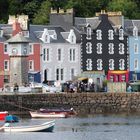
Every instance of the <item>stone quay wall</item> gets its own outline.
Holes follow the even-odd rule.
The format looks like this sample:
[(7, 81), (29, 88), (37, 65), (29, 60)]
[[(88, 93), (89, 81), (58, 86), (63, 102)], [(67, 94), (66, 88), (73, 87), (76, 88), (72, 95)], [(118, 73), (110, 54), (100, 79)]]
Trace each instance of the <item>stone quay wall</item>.
[(3, 94), (0, 95), (0, 111), (5, 111), (3, 110), (12, 111), (16, 111), (27, 112), (30, 110), (36, 110), (40, 108), (50, 107), (53, 108), (59, 108), (63, 107), (64, 108), (68, 108), (72, 107), (80, 114), (84, 114), (105, 113), (123, 113), (140, 112), (140, 93), (58, 93), (54, 94), (50, 93), (47, 94), (37, 93), (35, 94), (22, 94), (10, 95), (12, 94), (7, 95)]

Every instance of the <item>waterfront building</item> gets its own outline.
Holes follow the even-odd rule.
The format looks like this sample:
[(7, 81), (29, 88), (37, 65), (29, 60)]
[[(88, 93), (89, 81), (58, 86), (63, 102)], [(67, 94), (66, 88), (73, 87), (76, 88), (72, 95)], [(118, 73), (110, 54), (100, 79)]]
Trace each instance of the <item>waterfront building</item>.
[[(94, 18), (92, 24), (88, 23), (86, 26), (83, 31), (81, 43), (81, 56), (82, 70), (85, 71), (100, 71), (104, 70), (108, 80), (115, 82), (121, 82), (123, 81), (128, 82), (128, 52), (127, 35), (124, 31), (123, 29), (121, 13), (120, 12), (111, 14), (112, 13), (107, 13), (103, 10), (99, 15), (99, 16)], [(116, 16), (114, 15), (121, 17), (121, 22), (116, 23), (120, 25), (115, 24), (107, 17), (112, 16)]]
[(78, 41), (78, 39), (75, 32), (77, 32), (73, 29), (72, 29), (68, 32), (64, 31), (61, 27), (57, 26), (48, 26), (36, 25), (32, 25), (31, 27), (34, 32), (41, 42), (41, 55), (40, 53), (41, 59), (40, 57), (41, 65), (41, 82), (54, 81), (61, 83), (63, 83), (67, 81), (73, 80), (73, 78), (79, 74), (80, 74), (81, 70), (80, 69), (80, 37)]
[(135, 81), (140, 80), (140, 20), (125, 20), (124, 22), (124, 26), (127, 33), (128, 31), (129, 36), (128, 45), (129, 43), (128, 47), (129, 45), (129, 69), (130, 73), (129, 76), (129, 80), (131, 80)]

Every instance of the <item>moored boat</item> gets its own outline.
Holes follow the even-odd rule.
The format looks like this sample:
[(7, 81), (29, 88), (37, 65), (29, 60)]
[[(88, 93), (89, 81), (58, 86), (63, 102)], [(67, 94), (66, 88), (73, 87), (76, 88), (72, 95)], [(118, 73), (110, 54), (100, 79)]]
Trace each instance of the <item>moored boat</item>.
[(58, 109), (52, 109), (46, 108), (48, 109), (42, 108), (39, 110), (39, 112), (44, 113), (51, 113), (55, 112), (55, 114), (58, 114), (63, 113), (67, 115), (68, 116), (72, 115), (76, 115), (77, 114), (75, 110), (73, 108), (67, 109), (62, 108)]
[(10, 126), (9, 122), (8, 124), (7, 122), (1, 129), (5, 132), (52, 132), (54, 128), (55, 124), (55, 121), (48, 121), (50, 122), (46, 122), (42, 124), (37, 125), (25, 126)]
[(32, 118), (66, 118), (67, 116), (67, 114), (65, 113), (57, 113), (53, 112), (47, 113), (37, 112), (39, 111), (31, 112), (30, 110), (30, 114)]
[(8, 114), (8, 111), (2, 111), (4, 112), (0, 112), (0, 120), (5, 120), (5, 118)]

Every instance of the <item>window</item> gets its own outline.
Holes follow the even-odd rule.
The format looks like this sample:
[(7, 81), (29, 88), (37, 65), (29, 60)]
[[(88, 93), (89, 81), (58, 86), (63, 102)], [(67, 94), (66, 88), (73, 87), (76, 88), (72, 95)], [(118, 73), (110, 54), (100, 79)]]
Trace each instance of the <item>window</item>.
[(30, 44), (29, 47), (29, 53), (32, 54), (33, 54), (33, 44)]
[(8, 53), (8, 44), (4, 44), (4, 53)]
[(47, 44), (48, 40), (48, 35), (46, 35), (45, 37), (45, 41)]
[(134, 54), (138, 54), (138, 44), (136, 42), (134, 45)]
[(97, 30), (96, 32), (96, 36), (97, 40), (101, 40), (102, 38), (102, 31), (101, 30)]
[(56, 71), (56, 79), (57, 81), (62, 80), (63, 82), (64, 78), (64, 69), (62, 68), (57, 68)]
[(97, 54), (102, 54), (102, 44), (101, 43), (97, 43)]
[(29, 37), (29, 31), (24, 31), (22, 32), (24, 37)]
[(87, 27), (87, 37), (85, 38), (90, 39), (91, 39), (91, 27)]
[(75, 71), (73, 67), (71, 70), (71, 79), (72, 81), (75, 75)]
[(87, 54), (91, 54), (92, 52), (92, 46), (91, 42), (87, 42), (86, 47), (86, 52)]
[(124, 50), (124, 45), (125, 44), (121, 43), (119, 45), (119, 54), (124, 54), (125, 53)]
[(134, 70), (138, 70), (138, 59), (135, 59), (134, 62)]
[(46, 49), (43, 49), (43, 60), (46, 61)]
[(103, 69), (102, 60), (103, 59), (98, 59), (97, 62), (97, 70), (102, 70)]
[(9, 60), (5, 60), (4, 63), (4, 69), (5, 71), (9, 71)]
[(9, 83), (10, 80), (8, 75), (4, 75), (4, 83)]
[(120, 70), (124, 70), (125, 68), (125, 60), (124, 59), (120, 59), (119, 62), (119, 68)]
[(108, 50), (109, 54), (114, 54), (114, 44), (113, 43), (109, 43), (109, 45), (107, 46), (109, 46)]
[(108, 30), (108, 38), (109, 40), (113, 40), (114, 38), (113, 30)]
[(114, 61), (115, 60), (111, 59), (109, 61), (109, 70), (114, 70)]
[(92, 60), (91, 59), (87, 59), (86, 62), (86, 69), (88, 70), (92, 70)]
[(73, 60), (73, 63), (76, 59), (76, 52), (75, 48), (71, 48), (69, 51), (70, 55), (69, 53), (70, 59), (71, 63)]
[(120, 29), (119, 32), (119, 40), (123, 40), (124, 39), (124, 35), (123, 37), (124, 33), (123, 29)]
[(124, 75), (122, 75), (122, 81), (125, 82), (126, 80), (126, 76)]
[(49, 48), (47, 48), (47, 61), (51, 60), (50, 59), (49, 54)]
[(133, 30), (133, 36), (137, 38), (138, 36), (138, 28), (135, 26)]
[(137, 74), (132, 74), (132, 79), (135, 81), (137, 81)]
[(62, 56), (61, 52), (62, 54), (61, 49), (56, 50), (59, 52), (57, 52), (58, 54), (58, 59), (57, 57), (58, 61), (61, 61), (63, 59), (61, 58)]
[(35, 61), (31, 60), (29, 62), (29, 70), (32, 71), (34, 70), (34, 62)]

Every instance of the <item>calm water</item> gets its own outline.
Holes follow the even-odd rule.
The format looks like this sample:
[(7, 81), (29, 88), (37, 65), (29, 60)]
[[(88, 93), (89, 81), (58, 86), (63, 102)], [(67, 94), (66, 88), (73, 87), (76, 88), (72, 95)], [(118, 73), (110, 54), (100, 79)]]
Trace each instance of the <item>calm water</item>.
[[(138, 115), (129, 116), (123, 115), (94, 115), (96, 116), (81, 117), (62, 119), (56, 119), (56, 125), (53, 133), (38, 132), (22, 133), (12, 133), (0, 132), (0, 140), (140, 140), (140, 116)], [(22, 119), (20, 120), (20, 124), (24, 125), (37, 124), (42, 123), (49, 120), (47, 119)], [(1, 121), (0, 124), (2, 123)]]

